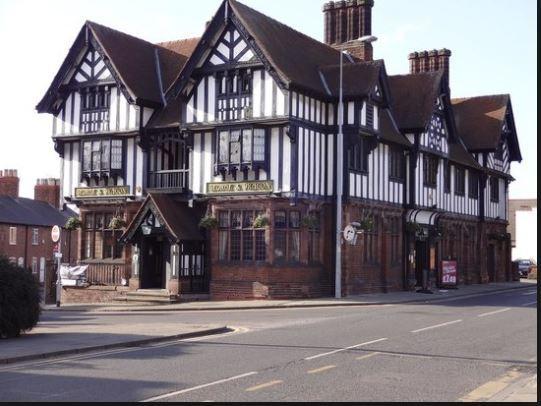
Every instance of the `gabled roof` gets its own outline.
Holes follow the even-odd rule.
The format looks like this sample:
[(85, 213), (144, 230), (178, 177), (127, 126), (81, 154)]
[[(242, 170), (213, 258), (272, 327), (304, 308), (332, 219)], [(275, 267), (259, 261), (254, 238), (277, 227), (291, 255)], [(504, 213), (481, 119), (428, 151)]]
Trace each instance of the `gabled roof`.
[(184, 241), (203, 241), (204, 237), (199, 226), (199, 219), (202, 218), (196, 210), (189, 207), (186, 202), (179, 202), (173, 199), (170, 195), (158, 193), (149, 193), (146, 199), (127, 228), (121, 239), (123, 241), (130, 241), (134, 236), (149, 212), (151, 212), (159, 218), (170, 237), (177, 242)]
[[(106, 65), (111, 68), (113, 75), (125, 92), (128, 99), (133, 103), (145, 105), (161, 105), (163, 91), (169, 87), (184, 65), (193, 49), (195, 39), (186, 40), (185, 42), (179, 41), (158, 45), (93, 22), (87, 21), (83, 26), (62, 65), (45, 95), (36, 107), (39, 112), (52, 112), (52, 106), (60, 96), (59, 91), (62, 84), (67, 80), (74, 66), (79, 63), (78, 58), (87, 46), (87, 38), (97, 44), (97, 51), (104, 56)], [(161, 75), (163, 90), (159, 84)]]
[[(384, 92), (387, 97), (389, 92), (384, 60), (356, 62), (357, 63), (348, 63), (346, 58), (344, 58), (343, 73), (343, 94), (345, 98), (369, 96), (382, 81), (384, 89), (379, 89)], [(326, 89), (328, 89), (327, 94), (333, 97), (339, 97), (340, 81), (340, 64), (336, 64), (323, 67), (319, 70), (325, 79)]]
[(247, 35), (255, 40), (255, 44), (260, 50), (262, 55), (270, 64), (282, 84), (288, 87), (292, 86), (327, 97), (328, 93), (320, 74), (320, 68), (338, 64), (340, 60), (340, 52), (333, 48), (261, 13), (235, 0), (224, 0), (214, 17), (208, 25), (206, 30), (192, 57), (178, 77), (174, 85), (168, 91), (168, 96), (175, 96), (181, 91), (207, 48), (219, 30), (223, 29), (224, 17), (232, 11), (235, 17), (242, 26)]
[(389, 76), (388, 80), (390, 85), (392, 100), (393, 113), (399, 127), (403, 131), (410, 131), (417, 130), (424, 131), (433, 114), (437, 97), (441, 95), (443, 74), (445, 73), (441, 69), (440, 71), (403, 75)]
[(0, 196), (0, 223), (19, 225), (38, 226), (51, 227), (55, 225), (63, 227), (69, 217), (77, 215), (70, 210), (65, 210), (61, 211), (56, 209), (48, 203), (40, 201), (24, 198), (15, 198), (8, 196)]
[(465, 142), (470, 151), (493, 151), (497, 149), (502, 135), (503, 129), (508, 113), (511, 113), (511, 136), (509, 140), (511, 156), (512, 160), (522, 160), (520, 149), (512, 116), (511, 101), (509, 94), (495, 95), (453, 99), (452, 101), (458, 132)]
[(389, 142), (398, 144), (407, 147), (411, 147), (412, 145), (408, 139), (402, 134), (398, 128), (394, 119), (389, 109), (385, 109), (381, 111), (380, 122), (380, 136), (382, 140)]

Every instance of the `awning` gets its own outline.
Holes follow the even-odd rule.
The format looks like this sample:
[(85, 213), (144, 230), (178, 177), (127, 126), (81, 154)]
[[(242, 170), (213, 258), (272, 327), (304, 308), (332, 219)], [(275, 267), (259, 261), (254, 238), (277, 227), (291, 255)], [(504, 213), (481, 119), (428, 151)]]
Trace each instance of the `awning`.
[(189, 207), (187, 203), (174, 200), (170, 195), (157, 193), (151, 193), (143, 203), (124, 233), (120, 240), (125, 243), (133, 241), (138, 231), (150, 213), (154, 215), (171, 239), (177, 242), (186, 241), (204, 241), (204, 237), (199, 226), (199, 221), (202, 216), (194, 209)]
[(419, 225), (435, 226), (441, 214), (442, 213), (432, 211), (420, 210), (411, 210), (407, 213), (406, 220), (407, 222), (421, 224)]

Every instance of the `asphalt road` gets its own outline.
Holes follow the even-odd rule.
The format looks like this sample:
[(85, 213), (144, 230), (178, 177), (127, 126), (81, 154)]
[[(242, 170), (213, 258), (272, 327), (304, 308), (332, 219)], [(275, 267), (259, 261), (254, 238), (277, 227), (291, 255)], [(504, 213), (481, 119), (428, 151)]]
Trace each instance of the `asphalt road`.
[(176, 320), (180, 323), (226, 324), (239, 330), (231, 334), (137, 348), (117, 350), (63, 359), (0, 367), (0, 401), (316, 401), (456, 401), (486, 384), (510, 373), (535, 374), (537, 369), (537, 294), (535, 286), (530, 289), (499, 293), (435, 303), (351, 308), (332, 308), (132, 314), (47, 313), (45, 320), (69, 320), (74, 323), (121, 323), (126, 320), (153, 323)]

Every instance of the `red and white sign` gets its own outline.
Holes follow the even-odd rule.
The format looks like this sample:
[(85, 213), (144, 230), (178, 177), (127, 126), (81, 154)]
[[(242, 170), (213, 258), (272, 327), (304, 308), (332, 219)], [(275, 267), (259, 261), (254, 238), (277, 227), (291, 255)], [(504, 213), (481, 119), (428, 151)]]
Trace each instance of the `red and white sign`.
[(54, 243), (58, 243), (60, 239), (61, 231), (59, 226), (54, 226), (51, 231), (51, 238)]
[(458, 270), (457, 261), (442, 261), (441, 274), (441, 284), (445, 286), (456, 286), (458, 283)]

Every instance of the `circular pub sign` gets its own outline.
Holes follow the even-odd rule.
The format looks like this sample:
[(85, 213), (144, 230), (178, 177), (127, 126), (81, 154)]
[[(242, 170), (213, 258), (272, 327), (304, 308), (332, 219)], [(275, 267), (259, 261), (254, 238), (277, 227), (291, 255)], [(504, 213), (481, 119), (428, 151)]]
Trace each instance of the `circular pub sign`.
[(60, 239), (60, 237), (61, 231), (59, 226), (56, 225), (52, 228), (51, 233), (51, 238), (54, 243), (58, 243)]

